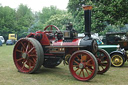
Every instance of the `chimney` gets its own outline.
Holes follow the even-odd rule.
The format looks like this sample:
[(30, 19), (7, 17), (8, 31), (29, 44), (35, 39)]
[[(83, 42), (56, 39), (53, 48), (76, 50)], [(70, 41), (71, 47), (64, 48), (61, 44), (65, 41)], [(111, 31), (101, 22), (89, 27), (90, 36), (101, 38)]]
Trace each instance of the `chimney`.
[(84, 11), (84, 15), (85, 23), (84, 21), (85, 25), (85, 36), (91, 37), (91, 14), (92, 6), (88, 5), (84, 6), (83, 7)]

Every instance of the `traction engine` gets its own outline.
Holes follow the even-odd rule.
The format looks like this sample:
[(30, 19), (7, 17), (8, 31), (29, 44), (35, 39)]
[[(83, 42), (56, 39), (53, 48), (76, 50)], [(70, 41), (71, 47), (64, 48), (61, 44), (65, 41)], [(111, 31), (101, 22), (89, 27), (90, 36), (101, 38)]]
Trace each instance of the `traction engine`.
[[(70, 23), (66, 26), (66, 30), (62, 32), (56, 26), (52, 25), (50, 25), (44, 28), (44, 31), (38, 31), (35, 33), (31, 33), (27, 36), (18, 40), (14, 47), (13, 54), (13, 58), (15, 65), (19, 72), (26, 73), (33, 73), (37, 71), (42, 65), (47, 68), (52, 68), (58, 66), (63, 60), (64, 64), (69, 65), (69, 69), (73, 77), (79, 80), (83, 81), (87, 81), (95, 77), (97, 73), (100, 74), (102, 74), (106, 72), (110, 67), (110, 57), (108, 53), (104, 50), (102, 49), (98, 49), (98, 46), (96, 40), (91, 38), (91, 12), (92, 6), (84, 6), (83, 9), (84, 9), (85, 27), (85, 37), (83, 38), (79, 38), (77, 37), (77, 33), (73, 28), (72, 24)], [(53, 31), (53, 29), (56, 29), (56, 31)]]

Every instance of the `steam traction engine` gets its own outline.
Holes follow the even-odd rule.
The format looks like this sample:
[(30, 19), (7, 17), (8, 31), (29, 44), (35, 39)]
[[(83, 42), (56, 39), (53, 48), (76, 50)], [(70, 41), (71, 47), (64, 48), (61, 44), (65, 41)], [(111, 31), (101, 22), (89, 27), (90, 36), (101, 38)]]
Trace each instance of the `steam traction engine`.
[[(15, 45), (13, 52), (13, 57), (15, 65), (17, 68), (19, 72), (26, 73), (33, 73), (37, 71), (41, 66), (42, 65), (47, 68), (52, 68), (58, 66), (62, 61), (63, 60), (65, 64), (69, 65), (69, 69), (74, 78), (75, 78), (82, 81), (87, 81), (93, 78), (94, 78), (97, 73), (102, 74), (106, 72), (109, 68), (111, 63), (110, 62), (110, 57), (106, 51), (98, 48), (96, 40), (91, 38), (90, 29), (91, 31), (91, 12), (92, 6), (84, 6), (83, 9), (84, 9), (85, 27), (85, 37), (83, 38), (77, 38), (77, 32), (72, 28), (72, 24), (68, 24), (67, 29), (62, 33), (56, 26), (52, 25), (47, 26), (44, 30), (42, 33), (42, 31), (38, 31), (35, 33), (31, 33), (25, 38), (21, 38)], [(54, 27), (56, 30), (56, 32), (53, 32)], [(51, 28), (50, 29), (50, 30), (47, 29)]]

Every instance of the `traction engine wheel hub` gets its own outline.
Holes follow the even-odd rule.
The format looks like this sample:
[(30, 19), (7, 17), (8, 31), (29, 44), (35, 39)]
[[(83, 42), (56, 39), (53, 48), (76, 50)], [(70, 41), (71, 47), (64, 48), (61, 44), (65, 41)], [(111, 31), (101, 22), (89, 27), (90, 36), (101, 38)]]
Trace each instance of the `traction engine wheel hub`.
[(84, 67), (84, 66), (81, 62), (79, 65), (80, 70), (81, 69), (85, 68)]
[(27, 59), (28, 57), (27, 53), (22, 53), (22, 58)]

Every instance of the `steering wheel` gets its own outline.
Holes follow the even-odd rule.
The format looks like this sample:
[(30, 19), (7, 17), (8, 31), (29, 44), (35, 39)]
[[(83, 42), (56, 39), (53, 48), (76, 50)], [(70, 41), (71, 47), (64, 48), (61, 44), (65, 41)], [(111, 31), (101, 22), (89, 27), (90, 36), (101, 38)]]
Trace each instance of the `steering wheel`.
[[(49, 25), (44, 28), (44, 32), (49, 33), (53, 33), (52, 29), (53, 30), (54, 27), (56, 29), (56, 33), (59, 32), (61, 32), (58, 27), (57, 27), (54, 25)], [(45, 31), (49, 28), (50, 26), (50, 30), (49, 31)]]
[[(53, 36), (54, 36), (53, 40), (56, 36), (57, 37), (58, 32), (59, 33), (63, 33), (59, 30), (59, 28), (54, 25), (49, 25), (44, 28), (44, 32), (50, 36), (50, 35)], [(57, 31), (53, 32), (53, 28), (57, 29), (55, 30)], [(46, 30), (49, 28), (50, 28), (50, 30)]]

